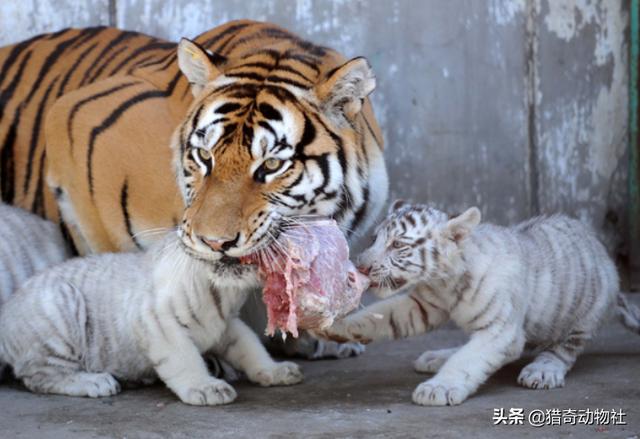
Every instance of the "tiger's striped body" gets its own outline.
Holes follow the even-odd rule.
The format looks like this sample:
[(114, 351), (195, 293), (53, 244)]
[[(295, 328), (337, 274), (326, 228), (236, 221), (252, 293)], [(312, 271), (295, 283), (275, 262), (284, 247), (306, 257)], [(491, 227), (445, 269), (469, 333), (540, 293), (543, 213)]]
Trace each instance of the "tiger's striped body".
[(351, 339), (363, 341), (386, 338), (399, 338), (427, 332), (451, 319), (471, 336), (469, 342), (460, 348), (425, 352), (415, 362), (416, 371), (437, 374), (418, 386), (413, 395), (414, 402), (423, 405), (453, 405), (461, 403), (502, 366), (519, 358), (527, 342), (538, 350), (538, 356), (521, 371), (518, 381), (523, 386), (533, 388), (563, 387), (566, 375), (585, 346), (608, 316), (615, 312), (628, 329), (638, 332), (640, 314), (619, 292), (619, 282), (615, 265), (591, 230), (580, 222), (561, 215), (537, 218), (510, 228), (480, 223), (480, 211), (473, 207), (454, 219), (428, 206), (397, 203), (377, 231), (375, 242), (361, 256), (362, 269), (369, 272), (375, 291), (381, 298), (397, 293), (400, 289), (413, 287), (412, 291), (374, 304), (339, 322), (324, 335), (342, 340)]
[[(177, 45), (137, 33), (108, 28), (73, 29), (45, 35), (0, 50), (0, 192), (4, 202), (18, 205), (62, 224), (80, 254), (147, 249), (161, 232), (180, 223), (185, 239), (202, 258), (215, 249), (204, 246), (200, 237), (267, 237), (275, 233), (281, 219), (292, 214), (318, 213), (333, 216), (348, 232), (360, 233), (371, 223), (385, 202), (388, 184), (382, 151), (382, 138), (366, 95), (372, 90), (372, 79), (355, 77), (356, 83), (342, 80), (356, 70), (368, 71), (363, 62), (354, 62), (347, 67), (339, 53), (311, 44), (268, 22), (233, 21), (198, 36), (196, 51), (209, 58), (219, 74), (205, 79), (212, 84), (191, 85), (179, 67)], [(287, 158), (291, 165), (281, 177), (257, 183), (251, 174), (264, 159), (258, 150), (264, 145), (271, 149), (283, 140), (298, 149)], [(349, 354), (352, 350), (317, 342), (304, 355)], [(194, 152), (206, 150), (215, 158), (215, 168), (194, 159)], [(260, 242), (243, 240), (233, 256), (253, 250)], [(219, 116), (219, 127), (203, 115), (220, 107), (229, 112)], [(355, 95), (357, 81), (369, 86)], [(215, 80), (229, 87), (213, 90)], [(246, 313), (258, 322), (259, 310)], [(281, 121), (268, 120), (275, 115), (285, 116)], [(246, 147), (254, 140), (255, 150)]]
[[(0, 186), (3, 202), (17, 205), (50, 219), (64, 221), (80, 254), (147, 248), (154, 236), (135, 236), (143, 230), (176, 226), (184, 212), (184, 203), (171, 170), (172, 153), (169, 147), (174, 128), (185, 134), (188, 112), (194, 101), (188, 81), (179, 70), (175, 44), (137, 33), (100, 27), (85, 29), (74, 29), (38, 36), (22, 43), (0, 49)], [(254, 93), (271, 84), (285, 91), (294, 87), (311, 90), (344, 61), (337, 52), (311, 44), (271, 24), (236, 20), (198, 36), (196, 42), (226, 61), (224, 72), (254, 84)], [(340, 157), (341, 172), (346, 176), (329, 209), (346, 228), (359, 231), (371, 221), (385, 200), (387, 185), (381, 149), (381, 136), (368, 101), (365, 97), (363, 110), (353, 122), (353, 130), (329, 129), (343, 144), (330, 146)], [(321, 163), (317, 170), (320, 179), (327, 178), (329, 170)], [(216, 212), (218, 219), (236, 212)], [(228, 121), (238, 129), (243, 121)], [(344, 141), (344, 136), (351, 136), (353, 141)]]

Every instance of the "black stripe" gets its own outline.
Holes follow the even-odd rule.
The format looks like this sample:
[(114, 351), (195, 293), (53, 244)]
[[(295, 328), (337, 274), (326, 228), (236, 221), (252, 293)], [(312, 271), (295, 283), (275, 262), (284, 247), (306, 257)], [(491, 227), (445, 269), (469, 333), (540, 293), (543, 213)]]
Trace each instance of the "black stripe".
[(90, 96), (79, 101), (75, 103), (71, 110), (67, 119), (67, 133), (70, 143), (70, 150), (73, 152), (74, 144), (72, 133), (72, 127), (74, 119), (81, 107), (93, 101), (110, 95), (116, 92), (134, 85), (140, 84), (139, 80), (122, 84), (116, 86), (96, 94)]
[(301, 63), (310, 68), (319, 74), (320, 70), (318, 66), (318, 62), (315, 58), (302, 54), (290, 53), (286, 53), (284, 59), (291, 59)]
[(140, 34), (133, 32), (121, 32), (118, 36), (110, 41), (100, 52), (95, 59), (89, 69), (85, 73), (80, 83), (80, 86), (84, 85), (88, 82), (88, 78), (110, 50), (122, 42), (134, 37), (138, 36)]
[(35, 120), (33, 125), (27, 159), (26, 171), (22, 189), (23, 194), (26, 195), (28, 191), (33, 168), (33, 161), (35, 152), (38, 145), (38, 141), (40, 137), (40, 130), (48, 99), (54, 87), (59, 79), (58, 75), (48, 86), (41, 101), (37, 108)]
[(22, 104), (15, 112), (14, 118), (10, 126), (2, 149), (0, 153), (0, 185), (2, 201), (8, 204), (13, 204), (15, 193), (15, 177), (14, 146), (16, 139), (16, 131), (22, 108)]
[(268, 103), (262, 103), (258, 105), (258, 109), (263, 116), (267, 119), (277, 121), (282, 121), (282, 114), (276, 109)]
[(166, 90), (153, 90), (144, 92), (136, 95), (128, 99), (118, 106), (100, 125), (92, 128), (87, 149), (87, 177), (90, 193), (93, 199), (94, 193), (94, 185), (92, 163), (95, 144), (99, 135), (116, 123), (125, 111), (134, 106), (149, 99), (164, 98), (172, 94), (181, 77), (181, 73), (178, 71), (168, 86)]
[(225, 74), (225, 76), (234, 78), (255, 80), (259, 82), (263, 82), (265, 79), (265, 77), (256, 73), (250, 72), (241, 72), (237, 73), (229, 73)]
[(369, 196), (369, 188), (367, 183), (363, 189), (363, 202), (359, 208), (355, 213), (355, 217), (347, 234), (348, 235), (353, 231), (357, 230), (358, 227), (362, 221), (365, 215), (368, 206)]
[(96, 42), (92, 45), (86, 49), (79, 55), (74, 63), (71, 67), (67, 72), (62, 81), (57, 95), (59, 97), (63, 95), (67, 84), (73, 74), (77, 69), (79, 65), (86, 57), (89, 53), (97, 47), (99, 43)]
[(285, 65), (279, 64), (277, 68), (276, 72), (281, 72), (279, 71), (287, 72), (293, 74), (310, 83), (314, 82), (309, 78), (297, 70), (291, 67)]
[(44, 80), (46, 75), (61, 57), (61, 56), (69, 46), (85, 36), (84, 32), (77, 35), (76, 36), (62, 42), (57, 45), (54, 50), (50, 52), (42, 65), (37, 77), (33, 83), (34, 85), (31, 89), (25, 100), (25, 103), (29, 103), (35, 94), (45, 82)]
[(134, 235), (130, 218), (128, 206), (128, 182), (126, 178), (121, 189), (120, 199), (120, 203), (126, 229), (132, 241), (138, 249), (142, 250), (142, 247), (139, 243)]
[(306, 155), (304, 151), (305, 147), (311, 144), (315, 140), (316, 136), (316, 129), (311, 120), (306, 113), (303, 113), (304, 118), (304, 122), (303, 133), (299, 142), (295, 145), (294, 149), (295, 149), (296, 158), (304, 158)]
[(124, 46), (116, 50), (107, 58), (103, 61), (99, 68), (97, 68), (93, 74), (87, 79), (87, 83), (93, 83), (103, 72), (108, 65), (118, 56), (123, 52), (129, 49), (128, 47)]
[(302, 83), (294, 80), (276, 75), (270, 75), (264, 80), (271, 83), (282, 83), (286, 84), (302, 89), (307, 90), (310, 88), (309, 85), (302, 84)]
[(18, 85), (21, 81), (27, 63), (31, 57), (33, 51), (29, 51), (22, 60), (18, 69), (18, 71), (13, 77), (13, 79), (9, 85), (2, 91), (0, 91), (0, 120), (2, 120), (5, 110), (8, 106), (9, 102), (13, 95)]
[(220, 32), (207, 40), (203, 42), (202, 46), (206, 47), (207, 49), (211, 49), (211, 47), (218, 42), (223, 38), (231, 33), (242, 30), (249, 25), (245, 23), (241, 23), (239, 24), (231, 25), (226, 29)]
[(141, 47), (137, 49), (126, 58), (121, 61), (108, 75), (112, 76), (119, 72), (125, 65), (138, 56), (143, 53), (150, 50), (161, 49), (173, 49), (176, 47), (175, 43), (161, 42), (153, 42)]
[(215, 113), (224, 114), (226, 114), (237, 110), (241, 108), (241, 104), (233, 102), (229, 102), (221, 105), (214, 110)]
[(44, 172), (44, 168), (46, 157), (46, 148), (43, 148), (40, 158), (36, 188), (36, 192), (31, 207), (31, 211), (37, 215), (44, 217), (46, 217), (45, 213), (43, 188), (44, 182), (43, 176)]
[(28, 48), (34, 42), (43, 37), (41, 34), (18, 44), (14, 46), (14, 47), (6, 58), (0, 71), (0, 84), (1, 86), (5, 78), (9, 78), (8, 72), (15, 63), (24, 50)]
[(58, 210), (59, 224), (60, 230), (64, 240), (69, 245), (70, 249), (71, 256), (78, 256), (79, 254), (72, 237), (70, 232), (60, 212)]

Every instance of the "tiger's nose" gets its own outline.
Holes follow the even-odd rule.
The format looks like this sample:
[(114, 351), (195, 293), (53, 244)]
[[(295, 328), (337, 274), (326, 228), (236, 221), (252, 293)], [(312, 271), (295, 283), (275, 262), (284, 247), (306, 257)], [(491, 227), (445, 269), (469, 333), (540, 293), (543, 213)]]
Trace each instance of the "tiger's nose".
[(233, 239), (217, 238), (210, 238), (200, 237), (201, 241), (213, 250), (216, 251), (220, 251), (228, 248), (229, 244), (232, 243)]

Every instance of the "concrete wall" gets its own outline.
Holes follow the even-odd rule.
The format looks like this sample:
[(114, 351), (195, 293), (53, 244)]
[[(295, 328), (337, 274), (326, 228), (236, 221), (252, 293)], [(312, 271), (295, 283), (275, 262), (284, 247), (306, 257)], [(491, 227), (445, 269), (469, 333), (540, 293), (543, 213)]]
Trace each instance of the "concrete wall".
[(432, 202), (453, 211), (472, 204), (480, 206), (488, 219), (502, 223), (514, 222), (539, 213), (561, 211), (577, 215), (597, 226), (613, 250), (623, 242), (626, 218), (627, 56), (628, 11), (624, 0), (368, 0), (70, 0), (3, 0), (0, 4), (0, 43), (11, 43), (35, 33), (71, 26), (107, 23), (175, 40), (182, 36), (190, 37), (230, 19), (245, 18), (274, 21), (313, 41), (336, 48), (348, 56), (365, 55), (371, 62), (380, 81), (372, 99), (386, 138), (388, 164), (392, 181), (392, 196)]

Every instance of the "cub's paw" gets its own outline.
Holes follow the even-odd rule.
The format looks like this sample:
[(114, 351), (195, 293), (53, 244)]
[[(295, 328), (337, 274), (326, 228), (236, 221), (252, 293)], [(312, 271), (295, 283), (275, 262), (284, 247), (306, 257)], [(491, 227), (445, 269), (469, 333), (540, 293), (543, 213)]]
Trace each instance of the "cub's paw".
[(222, 380), (211, 377), (199, 383), (195, 383), (189, 386), (183, 391), (178, 392), (178, 395), (184, 403), (192, 405), (210, 405), (210, 406), (227, 404), (233, 402), (237, 396), (236, 391), (229, 384)]
[(121, 386), (112, 375), (105, 373), (88, 373), (83, 372), (71, 375), (65, 378), (51, 387), (55, 393), (59, 393), (74, 396), (83, 396), (95, 398), (112, 396), (118, 394), (121, 390)]
[(414, 363), (414, 370), (420, 373), (436, 373), (456, 349), (441, 349), (443, 350), (426, 351), (417, 358)]
[(303, 375), (299, 366), (292, 362), (277, 362), (271, 367), (260, 370), (255, 373), (251, 374), (250, 380), (262, 386), (282, 386), (291, 385), (299, 383), (303, 380)]
[(356, 342), (339, 343), (334, 341), (318, 340), (315, 351), (313, 353), (309, 359), (337, 358), (340, 359), (360, 355), (365, 351), (365, 347), (363, 344)]
[(519, 375), (517, 382), (524, 387), (535, 389), (552, 389), (564, 386), (566, 373), (563, 367), (553, 363), (533, 362), (523, 368)]
[(420, 384), (414, 391), (412, 397), (413, 402), (419, 405), (432, 406), (459, 405), (468, 397), (469, 393), (463, 386), (449, 384), (435, 379), (431, 379)]

